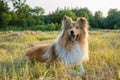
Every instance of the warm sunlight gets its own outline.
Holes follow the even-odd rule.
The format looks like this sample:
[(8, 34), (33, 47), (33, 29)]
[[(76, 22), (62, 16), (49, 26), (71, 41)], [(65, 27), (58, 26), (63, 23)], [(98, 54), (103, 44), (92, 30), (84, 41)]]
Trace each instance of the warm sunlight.
[(0, 0), (0, 80), (120, 80), (120, 2), (117, 0)]

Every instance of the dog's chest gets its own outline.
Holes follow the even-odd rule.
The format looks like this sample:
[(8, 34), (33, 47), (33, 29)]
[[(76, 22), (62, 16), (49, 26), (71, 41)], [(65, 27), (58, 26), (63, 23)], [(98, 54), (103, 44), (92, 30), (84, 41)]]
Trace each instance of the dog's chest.
[(58, 56), (64, 63), (68, 65), (75, 64), (79, 64), (81, 61), (83, 54), (83, 52), (79, 45), (76, 43), (74, 47), (72, 47), (74, 48), (70, 50), (72, 51), (67, 51), (63, 48), (60, 47), (58, 43), (55, 48), (55, 49)]

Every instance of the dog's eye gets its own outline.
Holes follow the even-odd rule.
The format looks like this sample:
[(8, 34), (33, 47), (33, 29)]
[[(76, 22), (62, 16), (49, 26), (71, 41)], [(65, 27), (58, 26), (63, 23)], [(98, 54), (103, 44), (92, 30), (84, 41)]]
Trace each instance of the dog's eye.
[(71, 29), (73, 27), (68, 27)]
[(79, 27), (76, 27), (77, 30)]

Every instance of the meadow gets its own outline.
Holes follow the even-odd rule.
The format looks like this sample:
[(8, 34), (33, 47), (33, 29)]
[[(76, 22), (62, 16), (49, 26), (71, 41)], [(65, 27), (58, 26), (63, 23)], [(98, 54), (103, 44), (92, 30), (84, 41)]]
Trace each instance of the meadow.
[(89, 30), (89, 55), (90, 59), (89, 61), (84, 63), (84, 65), (86, 72), (84, 75), (80, 76), (73, 76), (71, 75), (67, 72), (63, 63), (59, 61), (52, 64), (50, 68), (48, 69), (46, 68), (46, 64), (39, 63), (29, 64), (23, 60), (23, 56), (24, 56), (27, 50), (34, 46), (39, 45), (45, 43), (50, 43), (54, 41), (54, 40), (60, 32), (60, 31), (45, 32), (37, 31), (12, 31), (0, 32), (0, 80), (120, 80), (120, 30), (99, 30), (95, 31), (91, 30), (90, 32)]

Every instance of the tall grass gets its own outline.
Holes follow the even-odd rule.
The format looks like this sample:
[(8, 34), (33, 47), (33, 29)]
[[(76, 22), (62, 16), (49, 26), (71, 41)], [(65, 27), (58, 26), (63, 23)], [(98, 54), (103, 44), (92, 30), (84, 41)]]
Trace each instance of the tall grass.
[(49, 70), (46, 68), (46, 64), (39, 63), (31, 64), (31, 65), (26, 62), (23, 61), (22, 58), (25, 54), (28, 49), (35, 45), (37, 45), (45, 43), (50, 43), (54, 41), (54, 40), (60, 32), (59, 31), (49, 32), (33, 31), (28, 31), (18, 32), (9, 31), (5, 32), (0, 32), (0, 80), (37, 80), (35, 79), (42, 80), (83, 80), (120, 80), (120, 31), (90, 31), (89, 38), (89, 55), (90, 59), (89, 61), (84, 63), (86, 72), (84, 75), (80, 76), (72, 76), (68, 73), (67, 72), (65, 67), (63, 63), (59, 61), (52, 64)]

